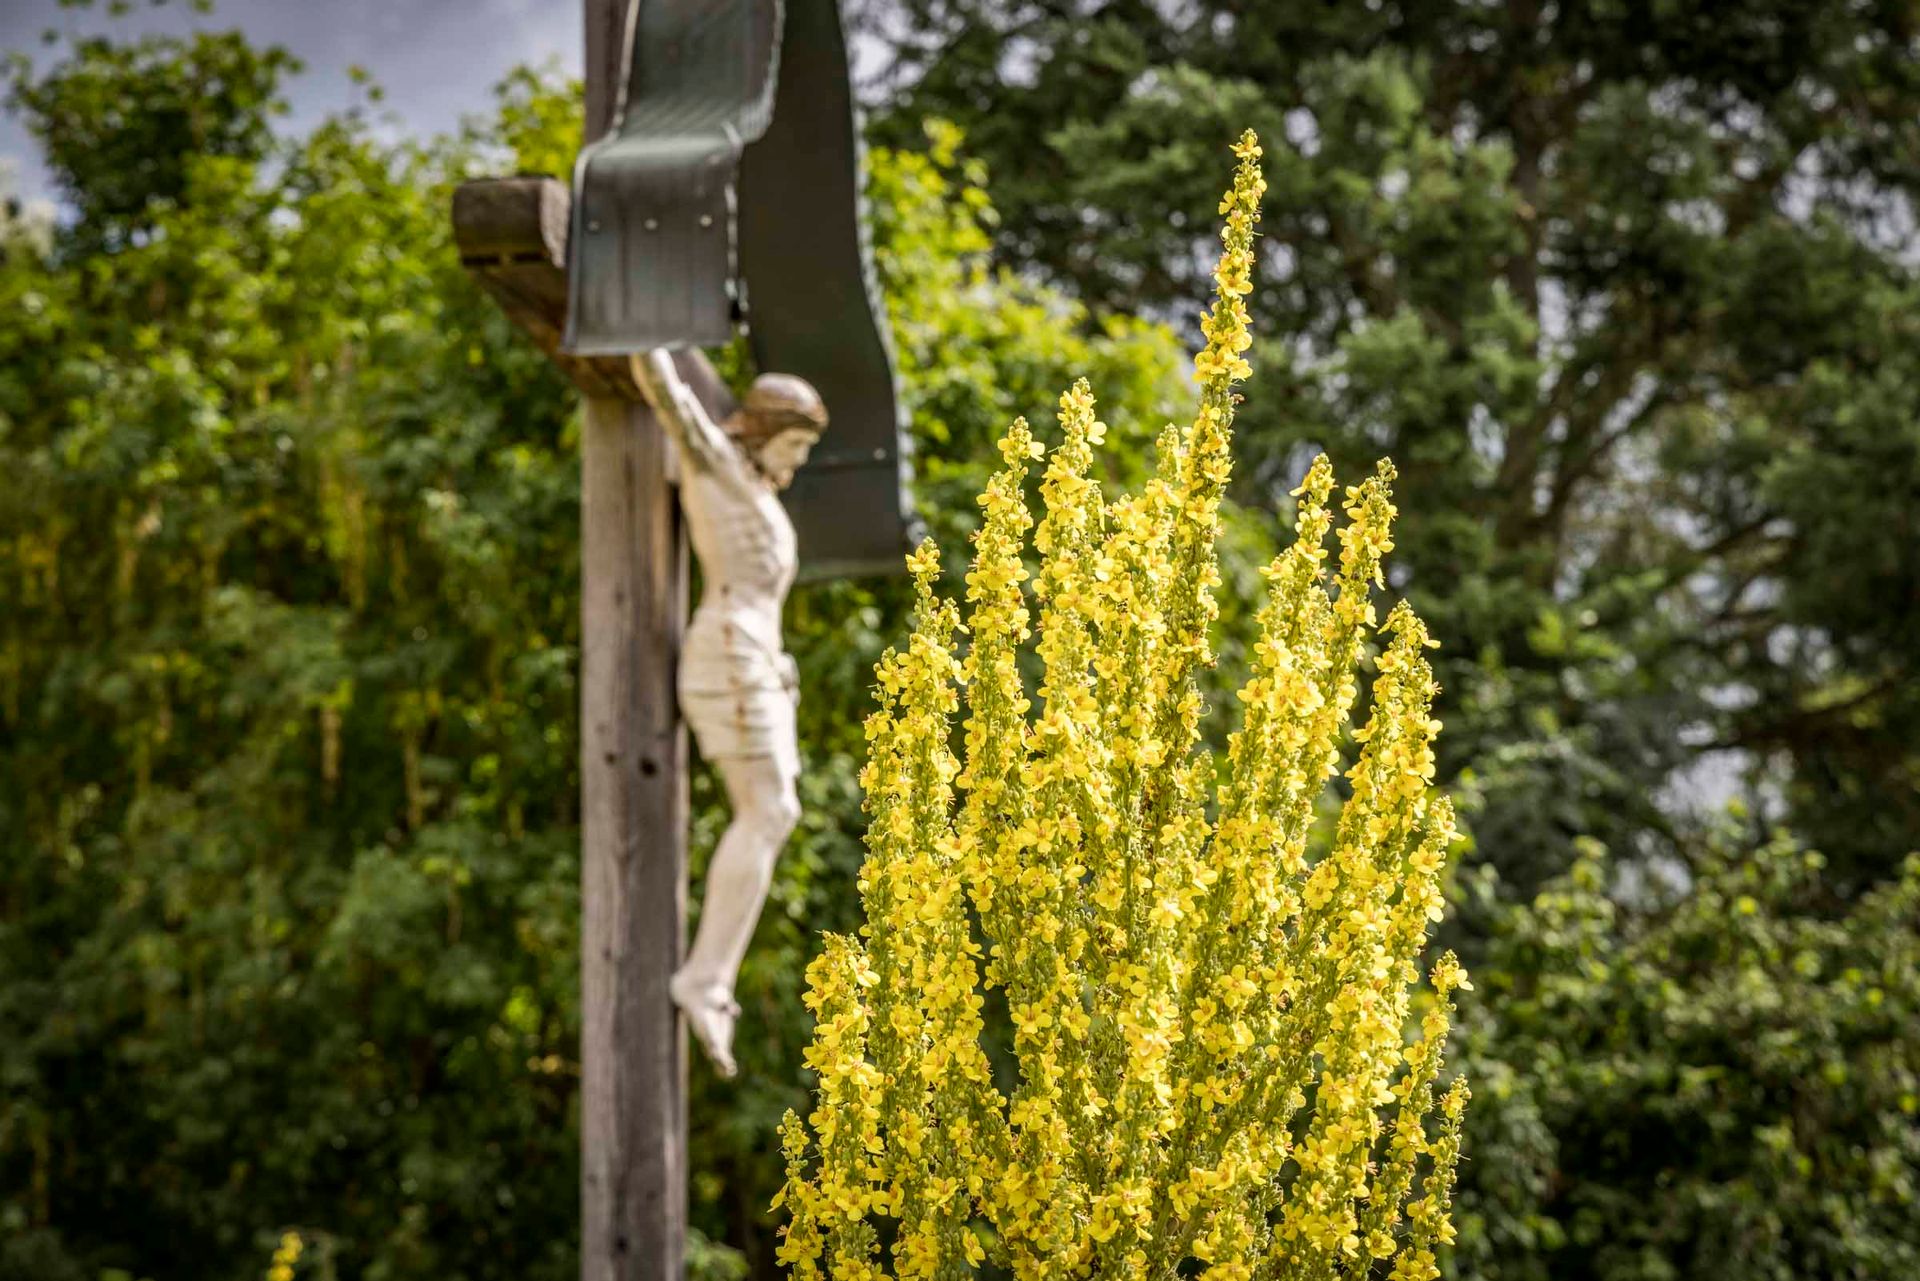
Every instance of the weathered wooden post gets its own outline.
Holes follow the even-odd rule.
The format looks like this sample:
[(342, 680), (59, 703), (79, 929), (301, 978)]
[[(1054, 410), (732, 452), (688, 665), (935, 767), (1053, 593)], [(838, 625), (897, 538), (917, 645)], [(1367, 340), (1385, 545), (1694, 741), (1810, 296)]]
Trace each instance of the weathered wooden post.
[[(682, 1276), (686, 1213), (686, 1047), (666, 985), (682, 954), (686, 900), (686, 736), (675, 708), (674, 679), (687, 600), (687, 553), (663, 435), (634, 385), (625, 359), (577, 357), (560, 349), (567, 300), (566, 253), (571, 197), (553, 178), (522, 177), (466, 183), (455, 195), (453, 225), (464, 264), (581, 389), (581, 650), (580, 693), (581, 861), (581, 1281), (661, 1281)], [(609, 128), (626, 65), (629, 7), (623, 0), (585, 0), (587, 137), (597, 137)], [(711, 387), (710, 369), (691, 380)]]
[[(694, 223), (722, 240), (657, 238), (627, 191), (595, 188), (590, 202), (613, 215), (605, 225), (553, 177), (485, 179), (465, 184), (454, 194), (454, 234), (464, 265), (584, 393), (581, 433), (581, 673), (582, 901), (581, 1274), (583, 1281), (674, 1281), (683, 1276), (687, 1204), (686, 1039), (667, 985), (683, 954), (686, 904), (687, 745), (674, 691), (689, 591), (687, 545), (665, 436), (634, 382), (626, 352), (672, 346), (680, 376), (719, 421), (735, 404), (694, 342), (722, 340), (709, 318), (747, 316), (737, 236), (762, 261), (769, 307), (757, 312), (752, 344), (761, 363), (809, 378), (834, 403), (838, 449), (817, 456), (788, 496), (808, 576), (896, 569), (910, 527), (901, 484), (905, 463), (891, 364), (873, 295), (858, 212), (858, 156), (837, 0), (788, 0), (785, 26), (803, 34), (779, 98), (783, 141), (763, 147), (757, 169), (771, 179), (801, 168), (803, 187), (781, 194), (779, 213)], [(605, 142), (616, 126), (645, 152), (649, 99), (733, 78), (740, 46), (762, 55), (779, 49), (783, 13), (773, 0), (649, 0), (584, 0), (586, 141)], [(565, 342), (584, 295), (615, 301), (614, 319), (698, 307), (708, 323)], [(731, 212), (735, 196), (731, 169), (696, 194)], [(781, 238), (808, 247), (803, 259), (782, 263)], [(757, 85), (773, 103), (771, 69)]]
[[(686, 1216), (686, 1044), (665, 985), (682, 955), (686, 896), (686, 735), (677, 716), (674, 678), (686, 612), (687, 556), (663, 433), (639, 400), (586, 396), (581, 433), (581, 666), (582, 906), (581, 1281), (639, 1281), (682, 1276)], [(615, 0), (585, 0), (586, 137), (598, 137), (611, 125), (626, 60), (632, 6)]]

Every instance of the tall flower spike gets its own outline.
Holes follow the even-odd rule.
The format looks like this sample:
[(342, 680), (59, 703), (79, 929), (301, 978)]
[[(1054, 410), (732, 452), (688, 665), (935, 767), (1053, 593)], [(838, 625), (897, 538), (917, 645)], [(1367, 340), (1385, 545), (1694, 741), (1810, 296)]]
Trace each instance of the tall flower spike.
[[(1431, 1281), (1446, 1222), (1466, 1088), (1441, 1082), (1451, 992), (1467, 982), (1450, 956), (1435, 966), (1422, 993), (1418, 961), (1441, 905), (1454, 813), (1433, 787), (1433, 683), (1426, 630), (1403, 604), (1379, 625), (1374, 602), (1392, 546), (1391, 466), (1341, 493), (1324, 457), (1302, 479), (1293, 545), (1273, 561), (1221, 779), (1200, 744), (1199, 668), (1211, 661), (1216, 529), (1228, 467), (1235, 381), (1245, 377), (1259, 147), (1242, 138), (1205, 349), (1196, 361), (1201, 403), (1190, 426), (1161, 433), (1157, 473), (1139, 495), (1106, 500), (1093, 476), (1103, 429), (1084, 381), (1061, 398), (1061, 443), (1047, 456), (1023, 420), (1011, 424), (986, 492), (966, 585), (969, 650), (956, 660), (957, 611), (935, 591), (940, 559), (929, 546), (916, 553), (914, 632), (879, 662), (864, 784), (869, 820), (860, 936), (831, 938), (808, 972), (817, 1108), (786, 1120), (783, 1263), (806, 1281), (978, 1277), (987, 1266), (1023, 1281), (1209, 1278), (1213, 1281), (1358, 1281), (1385, 1267), (1400, 1281)], [(1366, 725), (1350, 728), (1364, 654), (1378, 651)], [(1350, 750), (1348, 795), (1334, 822), (1326, 786)], [(1031, 464), (1045, 457), (1037, 527), (1023, 499)], [(955, 713), (964, 715), (964, 764), (950, 754)], [(1022, 680), (1022, 655), (1041, 673), (1031, 699)], [(1031, 529), (1039, 566), (1028, 580), (1024, 542)]]

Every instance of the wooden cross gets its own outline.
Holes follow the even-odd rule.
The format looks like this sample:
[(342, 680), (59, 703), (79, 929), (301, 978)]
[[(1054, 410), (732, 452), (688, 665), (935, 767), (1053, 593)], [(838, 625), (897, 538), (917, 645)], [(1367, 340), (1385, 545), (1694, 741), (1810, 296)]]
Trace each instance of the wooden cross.
[[(455, 236), (462, 260), (507, 313), (582, 390), (580, 755), (582, 847), (581, 996), (581, 1281), (675, 1281), (683, 1275), (687, 1185), (686, 1040), (665, 985), (684, 952), (688, 802), (686, 733), (677, 713), (674, 683), (687, 607), (688, 555), (664, 434), (641, 398), (624, 357), (581, 358), (560, 351), (567, 298), (565, 266), (570, 193), (553, 178), (520, 177), (467, 183), (454, 196)], [(606, 131), (624, 66), (626, 5), (615, 0), (586, 0), (585, 111), (589, 138)], [(691, 352), (695, 388), (721, 388), (698, 352)]]
[[(626, 352), (642, 333), (642, 346), (671, 346), (681, 376), (718, 423), (737, 407), (694, 341), (714, 341), (728, 322), (722, 300), (743, 311), (738, 260), (747, 262), (762, 305), (751, 332), (754, 354), (764, 367), (804, 376), (828, 398), (835, 443), (802, 471), (787, 500), (801, 539), (802, 577), (898, 571), (915, 523), (904, 501), (906, 453), (890, 350), (873, 285), (859, 209), (859, 144), (837, 0), (757, 0), (728, 7), (729, 21), (747, 21), (746, 44), (758, 57), (786, 24), (777, 100), (772, 83), (745, 77), (766, 135), (740, 176), (737, 229), (732, 192), (697, 181), (699, 231), (738, 235), (737, 254), (717, 253), (710, 237), (650, 235), (668, 222), (594, 188), (602, 214), (583, 219), (567, 186), (548, 176), (487, 179), (463, 184), (454, 195), (453, 224), (462, 263), (581, 391), (581, 1276), (583, 1281), (679, 1281), (687, 1223), (686, 1039), (667, 985), (684, 951), (688, 740), (676, 707), (675, 680), (687, 611), (688, 548), (674, 486), (669, 482), (669, 443), (633, 380)], [(585, 117), (589, 141), (606, 138), (616, 118), (644, 152), (654, 92), (686, 87), (690, 54), (681, 37), (712, 37), (717, 10), (696, 0), (638, 11), (634, 0), (585, 0)], [(635, 313), (706, 318), (680, 331), (630, 326)], [(605, 323), (589, 341), (584, 330), (567, 341), (582, 306)], [(723, 73), (743, 31), (722, 32)], [(591, 235), (591, 263), (570, 281)]]

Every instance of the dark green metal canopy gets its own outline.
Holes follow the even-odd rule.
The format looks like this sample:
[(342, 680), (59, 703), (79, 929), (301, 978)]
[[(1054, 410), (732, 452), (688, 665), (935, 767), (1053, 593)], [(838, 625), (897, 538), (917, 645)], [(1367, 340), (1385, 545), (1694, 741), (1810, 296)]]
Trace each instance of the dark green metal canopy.
[(575, 173), (566, 349), (579, 355), (606, 355), (727, 342), (743, 320), (758, 368), (800, 375), (818, 387), (832, 417), (828, 433), (785, 497), (799, 536), (803, 577), (897, 571), (915, 529), (905, 496), (908, 456), (892, 357), (866, 243), (860, 137), (838, 0), (639, 0), (631, 18), (629, 77), (610, 132), (584, 149)]

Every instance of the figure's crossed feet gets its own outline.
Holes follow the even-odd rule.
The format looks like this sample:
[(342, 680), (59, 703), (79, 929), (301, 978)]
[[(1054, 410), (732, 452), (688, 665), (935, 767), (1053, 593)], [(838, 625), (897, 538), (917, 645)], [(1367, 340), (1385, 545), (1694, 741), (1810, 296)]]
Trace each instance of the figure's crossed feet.
[(689, 1028), (720, 1075), (726, 1078), (735, 1077), (737, 1070), (731, 1051), (731, 1040), (740, 1009), (726, 985), (701, 979), (683, 971), (673, 976), (669, 984), (670, 996), (686, 1017)]

